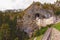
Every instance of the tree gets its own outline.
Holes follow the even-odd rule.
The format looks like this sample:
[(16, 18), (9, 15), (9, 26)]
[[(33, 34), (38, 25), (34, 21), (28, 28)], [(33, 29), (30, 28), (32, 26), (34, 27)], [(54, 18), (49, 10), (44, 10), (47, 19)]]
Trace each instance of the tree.
[(1, 34), (0, 39), (5, 40), (9, 40), (10, 33), (10, 29), (8, 24), (2, 24), (0, 31), (0, 36)]
[(13, 20), (10, 20), (8, 24), (9, 24), (10, 30), (10, 40), (14, 40), (16, 37), (16, 21), (17, 21), (16, 17), (17, 19), (16, 15)]
[(60, 15), (60, 10), (56, 10), (55, 15)]
[(1, 11), (0, 14), (0, 28), (3, 22), (2, 19), (3, 21), (3, 16)]

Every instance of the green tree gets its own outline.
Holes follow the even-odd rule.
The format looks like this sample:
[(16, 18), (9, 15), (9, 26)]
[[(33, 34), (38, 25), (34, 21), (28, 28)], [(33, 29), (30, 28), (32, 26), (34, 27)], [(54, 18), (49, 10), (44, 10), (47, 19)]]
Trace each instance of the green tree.
[(3, 16), (1, 11), (0, 14), (0, 28), (3, 22), (2, 19), (3, 21)]
[(15, 15), (14, 19), (9, 21), (10, 33), (10, 40), (14, 40), (16, 36), (16, 22), (17, 20)]
[(5, 40), (9, 40), (10, 33), (10, 29), (8, 24), (2, 24), (0, 31), (0, 39)]
[(60, 10), (56, 10), (55, 15), (60, 15)]

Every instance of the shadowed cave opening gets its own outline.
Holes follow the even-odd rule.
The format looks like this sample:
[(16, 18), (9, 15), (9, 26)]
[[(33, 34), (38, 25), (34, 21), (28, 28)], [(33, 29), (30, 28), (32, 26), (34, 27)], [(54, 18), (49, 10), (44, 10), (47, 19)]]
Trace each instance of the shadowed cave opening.
[(39, 13), (36, 13), (35, 16), (35, 18), (40, 16)]

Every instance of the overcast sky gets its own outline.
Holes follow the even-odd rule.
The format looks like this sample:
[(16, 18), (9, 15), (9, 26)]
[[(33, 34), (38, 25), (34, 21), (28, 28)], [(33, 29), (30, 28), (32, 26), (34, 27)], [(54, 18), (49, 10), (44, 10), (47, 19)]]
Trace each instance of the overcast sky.
[(57, 1), (55, 0), (0, 0), (0, 10), (13, 9), (23, 9), (27, 8), (30, 4), (32, 4), (33, 1), (36, 1), (34, 2), (38, 1), (42, 3), (46, 3), (44, 2), (49, 3), (53, 3)]

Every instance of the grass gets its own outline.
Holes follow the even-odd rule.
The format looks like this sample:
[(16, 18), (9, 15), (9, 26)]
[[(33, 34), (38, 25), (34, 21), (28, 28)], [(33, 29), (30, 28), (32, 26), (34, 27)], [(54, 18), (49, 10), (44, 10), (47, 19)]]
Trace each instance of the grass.
[(36, 40), (41, 40), (43, 36), (44, 35), (39, 35), (41, 36), (38, 36)]
[[(45, 33), (48, 28), (48, 25), (47, 27), (41, 28), (41, 29), (36, 31), (35, 34), (36, 34), (34, 38), (33, 36), (33, 40), (36, 36), (37, 40), (41, 40), (41, 38), (42, 38), (44, 33)], [(60, 30), (60, 23), (58, 23), (51, 26), (55, 28), (58, 30)]]
[(43, 27), (45, 28), (41, 28), (41, 29), (36, 31), (36, 36), (38, 36), (43, 35), (48, 28), (49, 27)]
[(41, 29), (36, 31), (34, 34), (35, 34), (32, 39), (33, 40), (36, 36), (37, 40), (41, 40), (42, 37), (45, 32), (48, 28), (49, 27), (43, 27), (45, 28), (41, 28)]
[(58, 23), (52, 26), (53, 27), (60, 31), (60, 23)]
[[(44, 36), (43, 35), (48, 28), (49, 27), (44, 27), (46, 28), (41, 28), (41, 30), (38, 30), (36, 34), (37, 34), (36, 37), (37, 35), (37, 40), (42, 40), (40, 39)], [(51, 27), (53, 27), (60, 31), (60, 23), (56, 23), (58, 24), (55, 24)]]
[(36, 34), (37, 40), (41, 40), (42, 38), (44, 33), (45, 33), (48, 28), (49, 27), (45, 27), (43, 28), (42, 28), (36, 32)]

